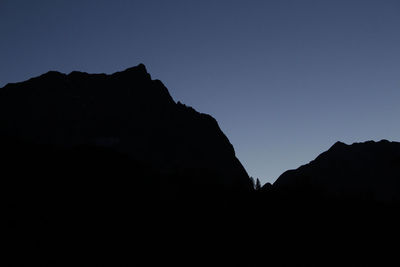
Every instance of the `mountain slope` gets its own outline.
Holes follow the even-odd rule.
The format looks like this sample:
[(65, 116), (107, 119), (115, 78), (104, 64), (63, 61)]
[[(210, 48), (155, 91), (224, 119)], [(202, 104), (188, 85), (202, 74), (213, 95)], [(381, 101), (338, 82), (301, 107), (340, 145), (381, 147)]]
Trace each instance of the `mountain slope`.
[[(111, 75), (73, 72), (68, 75), (52, 71), (22, 83), (10, 84), (0, 89), (0, 136), (5, 139), (10, 137), (39, 145), (50, 145), (67, 148), (83, 145), (106, 147), (128, 155), (135, 160), (148, 163), (163, 173), (208, 172), (219, 178), (206, 183), (222, 187), (248, 190), (250, 186), (248, 175), (236, 157), (232, 145), (211, 116), (197, 112), (193, 109), (173, 100), (165, 86), (158, 80), (152, 80), (144, 65), (140, 65)], [(200, 180), (195, 183), (203, 184)]]
[(379, 142), (371, 141), (349, 145), (339, 142), (335, 143), (329, 150), (321, 154), (314, 160), (309, 163), (294, 170), (290, 170), (282, 174), (273, 185), (273, 188), (277, 190), (286, 190), (294, 192), (314, 192), (326, 196), (338, 198), (369, 199), (383, 203), (400, 203), (400, 143), (383, 140)]

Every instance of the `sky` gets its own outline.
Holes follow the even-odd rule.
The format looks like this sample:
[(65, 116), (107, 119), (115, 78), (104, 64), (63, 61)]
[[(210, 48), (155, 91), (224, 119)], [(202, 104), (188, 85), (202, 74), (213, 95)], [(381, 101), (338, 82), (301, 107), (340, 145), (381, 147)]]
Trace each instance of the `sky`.
[(11, 82), (19, 82), (52, 70), (68, 73), (74, 70), (96, 73), (111, 73), (144, 63), (153, 79), (159, 79), (166, 85), (174, 99), (193, 107), (200, 112), (212, 115), (235, 148), (236, 154), (250, 175), (260, 179), (262, 183), (273, 182), (285, 171), (307, 163), (338, 141), (348, 143), (386, 139), (400, 142), (400, 1), (396, 0), (331, 0), (269, 0), (228, 0), (184, 0), (180, 1), (152, 0), (134, 1), (74, 0), (0, 0), (0, 88)]

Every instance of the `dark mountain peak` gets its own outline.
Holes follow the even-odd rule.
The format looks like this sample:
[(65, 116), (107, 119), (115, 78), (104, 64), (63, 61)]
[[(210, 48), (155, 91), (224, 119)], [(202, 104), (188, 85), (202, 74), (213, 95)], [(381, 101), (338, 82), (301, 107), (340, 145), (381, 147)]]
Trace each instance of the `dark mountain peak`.
[[(47, 79), (55, 77), (53, 78), (64, 78), (66, 75), (65, 74), (58, 71), (51, 70), (53, 71), (49, 71), (45, 73), (44, 74), (39, 76), (39, 78), (47, 78)], [(35, 79), (34, 77), (33, 79)]]
[(122, 72), (126, 73), (142, 75), (149, 75), (149, 72), (148, 74), (147, 69), (145, 65), (143, 64), (139, 64), (139, 65), (132, 67), (128, 68), (124, 71)]
[[(61, 72), (52, 70), (53, 71), (49, 71), (37, 77), (35, 77), (21, 83), (39, 83), (44, 80), (46, 80), (50, 83), (51, 82), (55, 82), (60, 81), (66, 79), (66, 74), (62, 73)], [(20, 83), (14, 83), (14, 85), (18, 84)]]
[(138, 74), (144, 74), (144, 75), (148, 74), (146, 66), (143, 64), (141, 63), (136, 66), (130, 67), (122, 71), (120, 71), (113, 74), (119, 73), (123, 73)]
[(348, 145), (340, 141), (338, 141), (329, 149), (332, 150), (337, 149), (341, 149), (348, 146)]
[(141, 64), (138, 64), (138, 66), (136, 66), (137, 69), (142, 71), (146, 73), (147, 73), (147, 69), (145, 65), (143, 63), (139, 63)]
[(86, 72), (78, 71), (74, 71), (70, 72), (67, 76), (68, 78), (77, 79), (91, 76), (92, 75), (102, 75), (100, 74), (90, 74)]
[(139, 78), (151, 80), (151, 75), (148, 73), (146, 68), (144, 64), (139, 64), (139, 65), (132, 67), (126, 69), (126, 70), (114, 73), (112, 76), (117, 77), (129, 78), (133, 79), (137, 79)]
[(351, 146), (344, 143), (345, 142), (337, 141), (325, 152), (320, 154), (316, 159), (326, 156), (327, 153), (334, 154), (341, 154), (342, 152), (350, 147)]
[(317, 158), (324, 155), (329, 152), (329, 153), (333, 154), (342, 153), (342, 151), (347, 149), (352, 145), (349, 145), (343, 142), (339, 141), (337, 141), (326, 151), (320, 154)]
[(205, 171), (214, 173), (221, 180), (211, 183), (245, 188), (250, 186), (247, 173), (236, 157), (232, 146), (228, 139), (220, 129), (215, 119), (179, 102), (175, 103), (164, 84), (158, 80), (152, 80), (144, 65), (139, 65), (110, 75), (102, 74), (92, 74), (74, 71), (67, 75), (57, 72), (50, 72), (22, 83), (17, 83), (7, 89), (6, 94), (0, 89), (0, 136), (11, 136), (37, 144), (54, 145), (64, 147), (72, 147), (82, 145), (91, 145), (107, 147), (128, 155), (135, 160), (146, 162), (162, 171), (171, 173), (189, 169), (198, 172)]

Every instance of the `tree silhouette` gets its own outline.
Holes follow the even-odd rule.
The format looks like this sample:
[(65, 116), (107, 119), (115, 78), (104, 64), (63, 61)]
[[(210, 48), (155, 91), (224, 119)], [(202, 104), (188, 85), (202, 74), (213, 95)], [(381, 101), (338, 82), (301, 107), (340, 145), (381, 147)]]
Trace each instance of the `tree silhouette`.
[(257, 177), (255, 187), (256, 190), (260, 190), (262, 186), (261, 187), (261, 183), (259, 179)]
[(250, 176), (249, 178), (251, 187), (254, 189), (256, 189), (256, 183), (254, 178)]

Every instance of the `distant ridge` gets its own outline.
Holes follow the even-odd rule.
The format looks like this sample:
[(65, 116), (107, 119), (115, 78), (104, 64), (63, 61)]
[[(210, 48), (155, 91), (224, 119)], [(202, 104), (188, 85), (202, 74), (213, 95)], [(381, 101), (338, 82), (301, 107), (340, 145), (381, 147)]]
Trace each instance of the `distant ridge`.
[(327, 151), (321, 154), (313, 161), (294, 170), (287, 171), (280, 176), (273, 185), (273, 188), (277, 190), (285, 190), (302, 192), (312, 191), (326, 196), (338, 198), (365, 198), (383, 203), (400, 203), (400, 143), (382, 140), (378, 142), (370, 141), (348, 145), (341, 142), (337, 142)]

